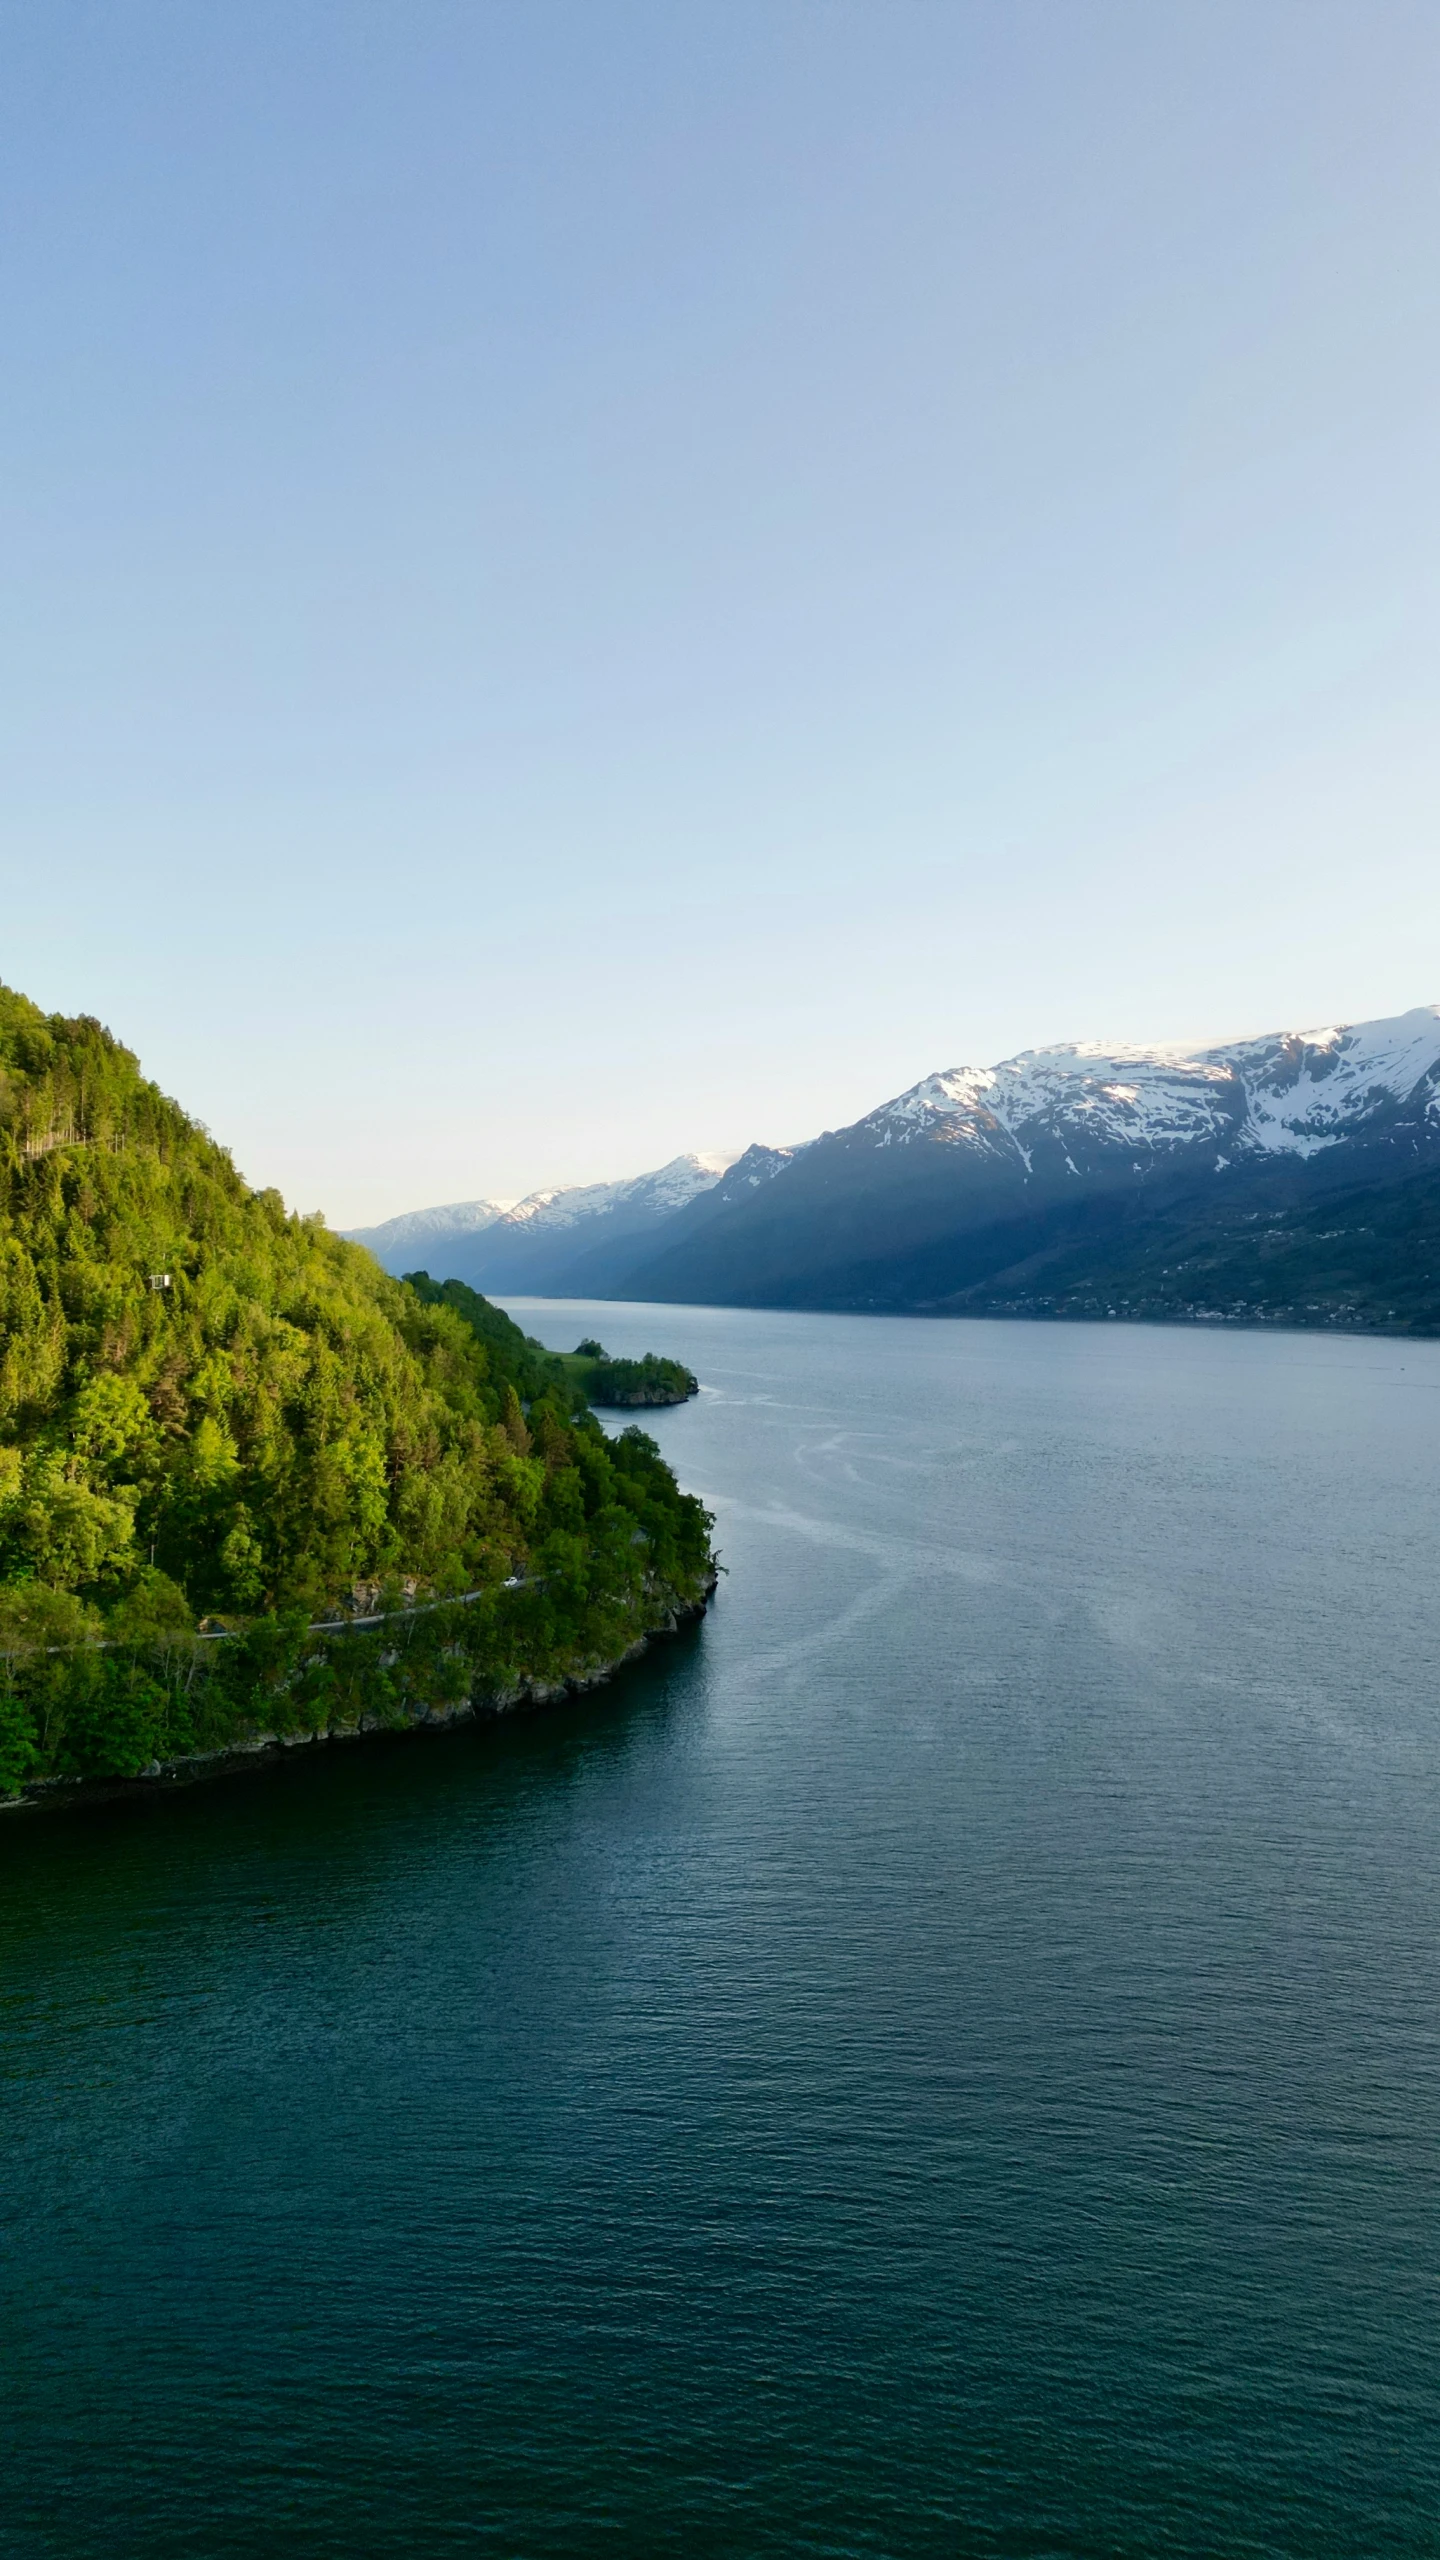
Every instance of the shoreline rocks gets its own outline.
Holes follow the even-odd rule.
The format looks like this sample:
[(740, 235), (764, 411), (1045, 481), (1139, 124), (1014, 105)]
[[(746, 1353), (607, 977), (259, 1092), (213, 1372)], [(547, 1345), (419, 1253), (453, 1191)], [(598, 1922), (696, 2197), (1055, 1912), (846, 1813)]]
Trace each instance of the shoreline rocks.
[(42, 1779), (0, 1803), (0, 1811), (66, 1810), (102, 1801), (152, 1795), (158, 1787), (181, 1785), (239, 1770), (268, 1753), (363, 1740), (382, 1734), (399, 1736), (440, 1731), (468, 1722), (481, 1722), (559, 1704), (605, 1686), (654, 1647), (702, 1620), (718, 1585), (718, 1571), (713, 1566), (698, 1599), (678, 1602), (665, 1619), (639, 1637), (619, 1656), (553, 1680), (526, 1678), (506, 1689), (475, 1692), (445, 1708), (426, 1707), (398, 1725), (367, 1713), (350, 1725), (285, 1734), (259, 1733), (215, 1750), (156, 1763), (132, 1777)]

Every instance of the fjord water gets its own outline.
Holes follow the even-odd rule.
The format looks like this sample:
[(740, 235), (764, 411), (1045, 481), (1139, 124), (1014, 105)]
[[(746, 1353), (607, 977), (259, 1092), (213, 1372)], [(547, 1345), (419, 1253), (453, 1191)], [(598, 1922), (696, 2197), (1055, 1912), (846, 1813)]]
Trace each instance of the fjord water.
[(1440, 1680), (1440, 1346), (1259, 1334), (801, 1317), (548, 1303), (516, 1309), (546, 1341), (679, 1352), (706, 1382), (699, 1402), (646, 1421), (716, 1514), (728, 1573), (709, 1621), (596, 1698), (502, 1726), (313, 1752), (142, 1805), (0, 1820), (1, 2551), (34, 2554), (1262, 2554), (1433, 2552), (1440, 2543)]

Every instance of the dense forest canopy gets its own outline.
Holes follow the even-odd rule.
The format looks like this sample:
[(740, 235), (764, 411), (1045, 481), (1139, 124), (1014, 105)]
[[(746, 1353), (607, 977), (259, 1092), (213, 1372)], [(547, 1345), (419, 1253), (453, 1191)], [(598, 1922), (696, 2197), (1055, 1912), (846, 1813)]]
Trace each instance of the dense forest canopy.
[[(594, 1337), (586, 1337), (571, 1354), (551, 1355), (532, 1343), (527, 1346), (543, 1365), (547, 1381), (562, 1376), (580, 1401), (606, 1408), (675, 1405), (699, 1393), (698, 1379), (681, 1361), (653, 1353), (637, 1358), (612, 1357)], [(509, 1319), (465, 1282), (453, 1277), (437, 1283), (423, 1270), (404, 1274), (406, 1283), (429, 1304), (450, 1306), (464, 1316), (483, 1340), (495, 1340), (497, 1327), (517, 1334)]]
[(136, 1059), (93, 1019), (46, 1016), (19, 994), (0, 989), (0, 1645), (6, 1655), (88, 1637), (132, 1644), (176, 1640), (199, 1619), (301, 1623), (332, 1610), (522, 1586), (531, 1594), (532, 1642), (547, 1663), (582, 1658), (646, 1615), (646, 1594), (689, 1597), (708, 1571), (708, 1519), (639, 1434), (608, 1441), (567, 1370), (482, 1299), (457, 1309), (441, 1291), (389, 1279), (367, 1253), (247, 1186), (222, 1148), (141, 1075)]

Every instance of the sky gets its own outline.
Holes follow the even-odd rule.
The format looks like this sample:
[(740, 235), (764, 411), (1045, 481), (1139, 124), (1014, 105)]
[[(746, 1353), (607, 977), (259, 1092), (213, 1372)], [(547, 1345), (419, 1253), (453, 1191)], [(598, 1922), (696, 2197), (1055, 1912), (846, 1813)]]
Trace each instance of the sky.
[(838, 1127), (930, 1071), (1060, 1039), (1195, 1040), (1385, 1014), (1440, 997), (1440, 151), (1440, 9), (1419, 0), (277, 0), (0, 0), (0, 976), (54, 1011), (98, 1014), (261, 1182), (344, 1227), (436, 1202), (630, 1174), (673, 1157)]

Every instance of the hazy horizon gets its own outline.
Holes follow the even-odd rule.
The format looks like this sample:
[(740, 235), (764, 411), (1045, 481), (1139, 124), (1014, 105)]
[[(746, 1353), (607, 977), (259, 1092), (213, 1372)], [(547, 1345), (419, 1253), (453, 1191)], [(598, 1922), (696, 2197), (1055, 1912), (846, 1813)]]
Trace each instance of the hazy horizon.
[(839, 1126), (933, 1071), (1067, 1039), (1187, 1044), (1400, 1012), (1439, 985), (1440, 539), (1434, 495), (1440, 16), (1407, 0), (969, 5), (861, 0), (536, 0), (523, 11), (416, 0), (195, 13), (174, 0), (25, 0), (0, 12), (0, 278), (10, 390), (0, 428), (5, 533), (6, 979), (52, 1009), (99, 1014), (258, 1181), (350, 1228), (429, 1204), (557, 1187)]

